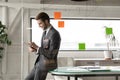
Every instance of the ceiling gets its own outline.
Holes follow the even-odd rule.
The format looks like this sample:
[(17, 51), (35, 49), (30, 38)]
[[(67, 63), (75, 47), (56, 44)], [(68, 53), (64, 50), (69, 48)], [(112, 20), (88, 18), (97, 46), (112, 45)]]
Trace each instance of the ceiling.
[[(32, 3), (41, 4), (39, 3), (44, 4), (53, 4), (66, 5), (82, 5), (95, 6), (120, 6), (120, 0), (81, 0), (83, 1), (79, 0), (75, 1), (71, 0), (6, 0), (9, 2), (13, 2), (17, 3), (21, 2), (26, 3)], [(6, 1), (4, 0), (0, 0), (0, 2), (2, 1)]]
[(120, 6), (120, 0), (81, 0), (83, 1), (79, 0), (75, 1), (69, 0), (41, 0), (41, 3), (48, 4), (56, 4), (69, 5), (87, 5), (100, 6)]

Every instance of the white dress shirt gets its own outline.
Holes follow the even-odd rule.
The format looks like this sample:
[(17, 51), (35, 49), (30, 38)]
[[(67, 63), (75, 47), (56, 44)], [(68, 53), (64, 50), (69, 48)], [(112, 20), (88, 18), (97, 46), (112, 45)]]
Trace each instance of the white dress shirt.
[[(46, 31), (46, 36), (49, 31), (51, 27), (50, 25), (46, 30), (43, 31)], [(39, 48), (38, 46), (36, 53), (37, 54), (39, 50)]]

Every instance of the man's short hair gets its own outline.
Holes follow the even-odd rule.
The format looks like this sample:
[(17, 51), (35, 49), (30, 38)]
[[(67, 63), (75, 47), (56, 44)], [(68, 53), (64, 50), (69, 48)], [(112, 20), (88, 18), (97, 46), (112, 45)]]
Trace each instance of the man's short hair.
[(38, 14), (35, 19), (38, 20), (43, 20), (41, 21), (45, 22), (45, 20), (49, 20), (47, 21), (50, 22), (50, 19), (47, 13), (43, 12), (42, 12)]

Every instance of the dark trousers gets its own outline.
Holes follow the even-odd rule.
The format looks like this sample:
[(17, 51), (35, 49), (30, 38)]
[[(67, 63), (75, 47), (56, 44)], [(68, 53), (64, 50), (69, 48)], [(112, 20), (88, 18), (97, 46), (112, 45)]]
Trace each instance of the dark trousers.
[(30, 73), (26, 78), (25, 80), (45, 80), (47, 75), (48, 71), (46, 71), (42, 68), (44, 67), (39, 65), (41, 64), (37, 63), (36, 64)]

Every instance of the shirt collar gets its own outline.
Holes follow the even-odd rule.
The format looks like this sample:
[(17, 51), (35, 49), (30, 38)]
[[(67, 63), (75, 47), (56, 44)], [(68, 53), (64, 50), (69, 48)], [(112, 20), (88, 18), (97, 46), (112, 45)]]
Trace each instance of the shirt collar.
[(50, 26), (45, 30), (43, 31), (46, 31), (46, 36), (52, 26)]

